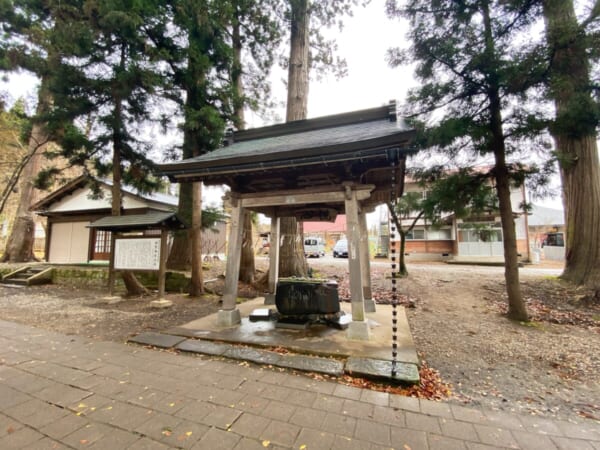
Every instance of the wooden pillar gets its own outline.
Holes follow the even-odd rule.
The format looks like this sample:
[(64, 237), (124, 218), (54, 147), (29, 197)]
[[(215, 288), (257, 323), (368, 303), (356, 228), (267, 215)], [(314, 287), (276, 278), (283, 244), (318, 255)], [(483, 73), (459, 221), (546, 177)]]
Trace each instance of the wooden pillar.
[(364, 210), (359, 211), (358, 220), (359, 218), (360, 236), (361, 268), (361, 275), (363, 287), (363, 293), (365, 312), (376, 312), (375, 302), (372, 298), (371, 278), (370, 261), (369, 243), (367, 222), (366, 215), (366, 211)]
[(168, 255), (167, 246), (168, 231), (165, 229), (161, 229), (160, 257), (159, 263), (158, 286), (158, 295), (159, 299), (163, 299), (165, 294), (166, 274), (166, 264)]
[(114, 296), (115, 280), (116, 275), (115, 272), (115, 250), (116, 232), (111, 230), (110, 256), (109, 263), (108, 285), (110, 296)]
[(348, 328), (347, 333), (348, 339), (363, 340), (369, 340), (369, 328), (365, 316), (361, 263), (361, 243), (359, 215), (359, 205), (356, 194), (350, 185), (346, 185), (345, 209), (347, 220), (348, 248), (348, 258), (349, 262), (352, 320)]
[(265, 304), (275, 304), (275, 295), (278, 278), (280, 245), (279, 247), (280, 235), (280, 218), (274, 214), (271, 218), (271, 228), (269, 252), (269, 267), (268, 290), (268, 295), (265, 296)]
[(239, 311), (236, 307), (236, 303), (238, 290), (238, 282), (241, 254), (243, 227), (243, 218), (244, 208), (242, 208), (239, 200), (232, 195), (231, 200), (232, 208), (229, 240), (227, 250), (226, 273), (224, 291), (222, 299), (223, 309), (218, 312), (217, 321), (217, 326), (232, 326), (240, 323), (241, 319)]

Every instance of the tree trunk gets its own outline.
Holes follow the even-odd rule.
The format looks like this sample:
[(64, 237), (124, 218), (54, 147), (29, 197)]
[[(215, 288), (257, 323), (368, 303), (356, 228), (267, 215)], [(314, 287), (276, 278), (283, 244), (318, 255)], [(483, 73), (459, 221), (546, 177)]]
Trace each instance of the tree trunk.
[[(34, 179), (42, 167), (44, 157), (41, 149), (48, 141), (48, 136), (44, 124), (36, 120), (33, 125), (28, 144), (28, 155), (32, 155), (20, 174), (19, 201), (15, 218), (2, 260), (4, 262), (28, 262), (36, 259), (33, 250), (35, 235), (35, 228), (34, 213), (30, 211), (30, 206), (38, 200), (39, 193), (34, 187)], [(52, 100), (47, 87), (47, 80), (42, 80), (38, 98), (38, 104), (36, 115), (40, 115), (48, 111)]]
[(252, 226), (252, 212), (247, 210), (244, 213), (241, 259), (240, 264), (239, 281), (247, 283), (253, 283), (255, 276), (255, 265), (253, 241)]
[(402, 277), (408, 276), (408, 272), (405, 259), (406, 233), (401, 229), (399, 229), (400, 245), (398, 256), (399, 265), (398, 270), (398, 274)]
[[(115, 106), (114, 111), (114, 120), (112, 140), (113, 148), (111, 202), (111, 216), (120, 216), (122, 207), (121, 182), (121, 149), (123, 145), (122, 139), (121, 128), (123, 126), (122, 109), (122, 101), (118, 95), (114, 95)], [(131, 271), (122, 271), (121, 275), (125, 285), (128, 296), (134, 296), (145, 295), (149, 293), (147, 289), (140, 283)], [(121, 61), (123, 64), (124, 58), (122, 53)]]
[[(310, 62), (309, 45), (309, 29), (308, 0), (290, 0), (291, 8), (291, 29), (290, 52), (288, 72), (288, 89), (286, 115), (286, 122), (307, 118), (307, 112)], [(295, 276), (305, 277), (308, 273), (308, 265), (304, 255), (303, 240), (297, 221), (294, 217), (281, 217), (281, 226), (282, 244), (280, 252), (280, 264), (279, 273), (280, 277)]]
[[(236, 125), (239, 130), (245, 129), (244, 100), (244, 89), (242, 81), (242, 45), (240, 33), (240, 26), (239, 22), (235, 22), (233, 26), (232, 37), (233, 54), (232, 81), (236, 94), (234, 102), (234, 113)], [(243, 228), (242, 247), (240, 264), (239, 281), (247, 283), (253, 283), (255, 278), (255, 258), (253, 245), (252, 220), (252, 212), (245, 209), (243, 221)]]
[(508, 317), (514, 320), (523, 321), (528, 321), (529, 319), (520, 288), (517, 243), (516, 234), (510, 195), (510, 183), (508, 175), (508, 170), (504, 161), (504, 154), (500, 155), (494, 152), (496, 157), (495, 172), (496, 188), (498, 196), (503, 235), (503, 242), (505, 265), (505, 275), (506, 287), (508, 298)]
[(596, 297), (599, 297), (600, 284), (600, 171), (596, 138), (590, 136), (580, 139), (574, 139), (563, 136), (556, 136), (557, 150), (574, 156), (575, 161), (572, 167), (568, 164), (561, 164), (561, 173), (566, 223), (566, 253), (565, 268), (561, 278), (578, 285), (583, 285), (596, 291)]
[[(185, 229), (187, 230), (177, 231), (176, 230), (167, 262), (167, 268), (173, 270), (182, 270), (180, 271), (190, 270), (192, 262), (192, 256), (190, 242), (192, 238), (191, 229)], [(191, 183), (181, 183), (179, 186), (178, 214), (187, 226), (191, 226), (192, 222), (192, 187)]]
[[(525, 321), (529, 320), (525, 304), (521, 293), (519, 277), (517, 244), (515, 226), (510, 196), (510, 182), (506, 159), (505, 138), (502, 125), (501, 102), (497, 80), (491, 79), (488, 93), (490, 119), (491, 145), (495, 157), (494, 173), (502, 226), (503, 236), (504, 259), (506, 288), (508, 297), (508, 317), (514, 320)], [(490, 62), (495, 60), (495, 51), (488, 6), (484, 5), (483, 11), (486, 45), (486, 50)]]
[(309, 43), (309, 16), (308, 12), (309, 0), (290, 0), (291, 8), (291, 26), (290, 53), (288, 71), (288, 86), (286, 116), (286, 121), (300, 120), (307, 118), (307, 112), (309, 81), (310, 62)]
[(595, 109), (595, 103), (590, 92), (591, 85), (586, 40), (582, 38), (582, 31), (575, 14), (573, 2), (569, 0), (545, 0), (543, 4), (547, 40), (552, 54), (550, 92), (556, 107), (556, 124), (551, 130), (555, 141), (562, 183), (566, 228), (566, 261), (562, 278), (577, 285), (583, 285), (596, 291), (596, 298), (600, 289), (600, 199), (600, 168), (597, 145), (596, 120), (590, 120)]
[[(408, 271), (406, 266), (405, 255), (406, 233), (413, 229), (416, 223), (422, 214), (421, 212), (413, 222), (409, 229), (405, 230), (402, 226), (401, 221), (395, 208), (393, 203), (389, 202), (387, 204), (388, 210), (397, 234), (399, 238), (400, 246), (396, 255), (398, 263), (398, 269), (397, 274), (402, 277), (408, 276)], [(394, 262), (391, 267), (395, 272), (396, 268)]]
[(192, 262), (191, 285), (189, 294), (193, 297), (198, 297), (204, 294), (203, 277), (202, 269), (201, 222), (202, 192), (202, 182), (195, 182), (192, 186), (193, 194), (192, 217), (191, 244), (192, 250), (191, 254)]
[[(8, 200), (13, 192), (16, 192), (16, 187), (21, 179), (21, 175), (26, 168), (31, 159), (35, 154), (39, 146), (36, 146), (32, 151), (29, 147), (25, 149), (26, 153), (21, 159), (8, 178), (2, 192), (0, 199), (0, 215), (3, 212)], [(18, 138), (15, 133), (15, 140), (20, 147), (25, 148), (18, 142)]]
[[(281, 240), (279, 277), (301, 276), (307, 276), (307, 271), (305, 268), (306, 260), (304, 256), (302, 237), (298, 232), (296, 218), (285, 217), (280, 219), (280, 232)], [(298, 257), (297, 247), (302, 247), (302, 258)], [(276, 243), (271, 243), (271, 245), (276, 245)]]

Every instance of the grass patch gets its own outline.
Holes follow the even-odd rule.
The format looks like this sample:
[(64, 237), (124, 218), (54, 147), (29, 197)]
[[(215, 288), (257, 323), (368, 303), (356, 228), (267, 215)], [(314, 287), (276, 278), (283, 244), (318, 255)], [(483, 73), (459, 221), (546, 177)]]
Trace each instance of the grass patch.
[(519, 322), (520, 325), (525, 327), (537, 329), (541, 331), (546, 331), (547, 328), (543, 322), (536, 321), (532, 321), (526, 322), (520, 321), (522, 322)]

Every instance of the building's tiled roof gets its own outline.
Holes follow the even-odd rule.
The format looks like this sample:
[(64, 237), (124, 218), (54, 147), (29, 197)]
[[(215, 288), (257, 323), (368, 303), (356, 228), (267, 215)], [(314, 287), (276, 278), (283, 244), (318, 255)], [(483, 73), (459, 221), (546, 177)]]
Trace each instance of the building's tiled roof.
[(341, 214), (337, 216), (335, 222), (303, 222), (303, 231), (307, 237), (309, 233), (330, 232), (346, 232), (347, 225), (346, 220), (346, 216)]
[(561, 209), (556, 209), (542, 206), (534, 204), (532, 209), (528, 218), (528, 226), (557, 226), (564, 225), (565, 221), (564, 216), (564, 211)]
[(181, 229), (186, 227), (176, 214), (172, 212), (150, 212), (143, 214), (112, 216), (103, 217), (91, 223), (88, 227), (102, 230), (117, 231), (129, 231), (149, 229), (158, 229), (162, 228), (173, 229)]
[[(178, 206), (178, 197), (161, 193), (156, 192), (152, 192), (148, 193), (139, 191), (134, 187), (129, 185), (122, 185), (122, 191), (141, 198), (147, 200), (167, 205), (174, 206)], [(112, 186), (112, 180), (110, 179), (103, 178), (98, 181), (100, 181), (108, 186)]]
[[(45, 210), (55, 203), (74, 192), (87, 186), (89, 179), (83, 175), (72, 180), (60, 188), (54, 191), (30, 207), (32, 211), (40, 211)], [(124, 185), (120, 188), (124, 192), (144, 200), (150, 201), (171, 207), (176, 207), (178, 204), (178, 197), (159, 193), (147, 193), (139, 192), (135, 187)], [(104, 178), (100, 178), (98, 182), (108, 187), (112, 187), (112, 180)]]

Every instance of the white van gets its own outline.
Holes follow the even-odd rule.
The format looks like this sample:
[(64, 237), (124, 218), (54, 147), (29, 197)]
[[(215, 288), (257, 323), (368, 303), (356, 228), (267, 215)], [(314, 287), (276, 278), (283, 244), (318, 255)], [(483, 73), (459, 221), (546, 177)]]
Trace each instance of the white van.
[(304, 239), (304, 249), (305, 257), (314, 257), (318, 258), (325, 255), (325, 248), (324, 239), (317, 237), (308, 237)]

